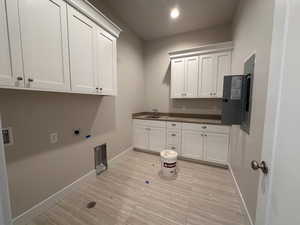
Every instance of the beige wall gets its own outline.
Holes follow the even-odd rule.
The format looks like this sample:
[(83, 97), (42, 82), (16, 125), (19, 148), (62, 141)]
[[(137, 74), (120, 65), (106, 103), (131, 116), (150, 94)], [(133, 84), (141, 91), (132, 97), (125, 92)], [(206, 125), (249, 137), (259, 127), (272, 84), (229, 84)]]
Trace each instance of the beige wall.
[[(129, 30), (121, 24), (123, 31), (117, 43), (118, 49), (118, 97), (104, 97), (88, 95), (6, 90), (0, 90), (0, 110), (4, 127), (9, 126), (13, 128), (15, 145), (6, 148), (7, 164), (13, 216), (18, 215), (93, 169), (94, 164), (93, 157), (93, 149), (95, 145), (107, 143), (109, 158), (111, 158), (132, 145), (131, 130), (131, 113), (144, 110), (144, 88), (142, 42)], [(57, 144), (49, 144), (49, 134), (53, 132), (58, 132), (59, 140)], [(74, 128), (81, 128), (81, 136), (75, 137), (72, 132)], [(85, 139), (86, 134), (91, 134), (93, 138)]]
[(145, 91), (146, 110), (158, 109), (159, 111), (166, 112), (197, 113), (220, 113), (221, 107), (221, 102), (216, 100), (170, 100), (170, 62), (168, 53), (169, 51), (186, 49), (212, 43), (230, 41), (232, 40), (232, 34), (231, 25), (225, 25), (208, 29), (195, 31), (164, 38), (152, 41), (145, 42), (144, 57)]
[(259, 160), (261, 156), (263, 129), (265, 114), (265, 109), (267, 89), (269, 61), (270, 53), (272, 29), (273, 7), (273, 0), (241, 0), (239, 9), (236, 15), (233, 34), (234, 47), (232, 68), (234, 73), (239, 74), (243, 72), (243, 67), (244, 61), (251, 53), (256, 52), (256, 65), (254, 77), (253, 96), (251, 124), (250, 135), (243, 132), (237, 127), (234, 127), (234, 137), (232, 140), (233, 149), (232, 147), (230, 162), (252, 218), (255, 222), (255, 216), (257, 197), (258, 177), (259, 173), (251, 170), (250, 163), (253, 160)]

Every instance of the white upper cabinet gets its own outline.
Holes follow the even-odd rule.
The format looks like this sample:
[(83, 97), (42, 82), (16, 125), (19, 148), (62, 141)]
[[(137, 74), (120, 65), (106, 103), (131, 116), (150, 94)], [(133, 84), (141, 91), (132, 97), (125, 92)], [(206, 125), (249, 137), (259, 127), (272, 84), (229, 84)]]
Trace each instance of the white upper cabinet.
[(231, 66), (231, 59), (232, 43), (229, 42), (205, 46), (199, 48), (173, 52), (169, 53), (171, 58), (171, 98), (221, 98), (223, 94), (223, 83), (224, 75), (230, 74)]
[(230, 75), (231, 71), (231, 52), (229, 51), (225, 52), (215, 54), (215, 59), (216, 67), (215, 65), (217, 80), (216, 79), (217, 85), (217, 94), (216, 92), (217, 97), (222, 98), (223, 96), (223, 86), (224, 76), (226, 75)]
[(198, 85), (198, 69), (199, 71), (198, 62), (198, 57), (189, 57), (185, 59), (185, 92), (186, 96), (184, 97), (192, 98), (197, 97)]
[(171, 71), (172, 75), (171, 80), (171, 97), (174, 98), (180, 98), (185, 97), (185, 60), (183, 59), (173, 59), (171, 63)]
[(116, 59), (117, 55), (116, 46), (116, 40), (122, 30), (96, 10), (87, 2), (80, 0), (64, 1), (66, 0), (0, 0), (0, 87), (22, 89), (81, 93), (111, 95), (116, 95), (117, 90), (116, 83)]
[(200, 56), (199, 71), (199, 90), (198, 97), (208, 98), (212, 97), (217, 94), (216, 93), (217, 77), (215, 71), (215, 56), (214, 54), (210, 54), (208, 55), (204, 55)]
[[(12, 71), (11, 57), (10, 50), (10, 45), (8, 35), (9, 37), (8, 28), (6, 10), (5, 0), (0, 0), (0, 41), (1, 45), (0, 50), (0, 85), (7, 86), (13, 86), (18, 85), (18, 82)], [(22, 85), (22, 83), (24, 82), (20, 81)]]
[(172, 60), (171, 65), (171, 71), (172, 75), (171, 82), (171, 97), (174, 98), (190, 98), (197, 97), (197, 91), (198, 85), (197, 87), (198, 77), (198, 57), (187, 57), (189, 58), (176, 59)]
[(116, 78), (117, 80), (116, 73), (116, 38), (111, 35), (100, 28), (97, 28), (95, 34), (96, 34), (95, 38), (96, 42), (95, 48), (96, 54), (96, 63), (95, 61), (96, 69), (96, 73), (98, 85), (97, 88), (100, 94), (107, 95), (116, 95)]
[(4, 0), (0, 0), (0, 40), (1, 44), (0, 59), (0, 80), (1, 84), (6, 85), (11, 85), (14, 81), (11, 68), (10, 48), (8, 36), (6, 13), (5, 8), (6, 8)]
[(41, 0), (37, 1), (27, 0), (18, 0), (19, 6), (20, 28), (25, 80), (25, 87), (36, 89), (59, 90), (70, 90), (70, 76), (69, 71), (67, 27), (66, 4), (64, 0)]
[(70, 58), (71, 84), (72, 91), (90, 93), (96, 93), (97, 83), (96, 73), (95, 56), (95, 36), (96, 24), (79, 12), (71, 7), (68, 7), (69, 38)]

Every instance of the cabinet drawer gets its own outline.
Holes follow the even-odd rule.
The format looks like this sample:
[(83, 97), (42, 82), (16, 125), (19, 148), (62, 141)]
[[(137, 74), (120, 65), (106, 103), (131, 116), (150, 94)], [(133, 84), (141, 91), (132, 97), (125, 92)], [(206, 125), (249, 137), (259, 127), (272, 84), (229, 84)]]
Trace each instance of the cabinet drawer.
[(144, 120), (140, 120), (136, 119), (133, 121), (134, 125), (135, 126), (139, 126), (152, 127), (156, 127), (165, 128), (166, 126), (166, 122), (164, 121), (160, 121)]
[(230, 131), (230, 127), (228, 126), (213, 125), (207, 124), (197, 124), (187, 123), (183, 123), (182, 125), (182, 129), (185, 130), (191, 130), (207, 132), (223, 133), (228, 134)]
[(167, 145), (174, 145), (179, 146), (181, 141), (181, 133), (180, 131), (176, 131), (168, 130), (167, 133)]
[(182, 123), (178, 122), (167, 122), (167, 128), (170, 129), (181, 129), (182, 125)]

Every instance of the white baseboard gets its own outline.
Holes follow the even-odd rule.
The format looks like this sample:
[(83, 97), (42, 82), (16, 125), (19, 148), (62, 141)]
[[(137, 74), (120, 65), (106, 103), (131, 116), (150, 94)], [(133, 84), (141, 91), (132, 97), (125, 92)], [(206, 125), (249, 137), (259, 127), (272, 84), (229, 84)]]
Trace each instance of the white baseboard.
[[(14, 218), (13, 217), (12, 224), (15, 225), (25, 225), (30, 222), (31, 219), (45, 211), (47, 209), (53, 206), (58, 200), (62, 198), (68, 193), (73, 190), (81, 184), (93, 177), (96, 177), (96, 172), (94, 169), (89, 172), (78, 179), (57, 192), (53, 194), (46, 199), (35, 205), (34, 206), (18, 216)], [(125, 154), (133, 149), (132, 147), (129, 148), (123, 151), (108, 161), (109, 164), (116, 160), (121, 156)]]
[(254, 224), (251, 217), (245, 201), (239, 186), (236, 178), (232, 169), (231, 165), (229, 163), (228, 166), (230, 172), (232, 176), (237, 190), (243, 207), (243, 209), (247, 216), (249, 225), (254, 225)]
[(113, 163), (111, 162), (115, 161), (123, 155), (127, 153), (128, 153), (128, 152), (133, 150), (133, 148), (131, 145), (130, 147), (118, 154), (112, 158), (113, 159), (108, 160), (108, 164)]

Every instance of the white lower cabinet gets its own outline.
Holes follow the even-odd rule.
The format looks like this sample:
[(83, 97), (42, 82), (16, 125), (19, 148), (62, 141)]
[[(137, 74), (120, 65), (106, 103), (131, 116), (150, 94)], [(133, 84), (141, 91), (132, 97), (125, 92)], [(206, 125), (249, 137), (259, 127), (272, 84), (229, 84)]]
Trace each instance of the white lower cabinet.
[(134, 136), (133, 134), (134, 140), (134, 144), (135, 148), (144, 149), (148, 149), (149, 145), (149, 133), (146, 127), (139, 126), (135, 126), (134, 129)]
[(166, 145), (166, 122), (151, 121), (141, 120), (134, 120), (134, 133), (133, 137), (134, 147), (139, 149), (148, 150), (156, 152), (159, 152), (165, 149)]
[(178, 155), (187, 158), (211, 162), (225, 165), (227, 164), (229, 148), (229, 140), (230, 126), (211, 125), (186, 123), (179, 123), (156, 121), (138, 120), (134, 120), (134, 148), (146, 150), (155, 152), (159, 152), (166, 148), (176, 151)]
[(153, 127), (149, 128), (149, 150), (157, 152), (159, 152), (165, 149), (166, 143), (166, 129), (164, 128), (158, 128)]
[(181, 154), (182, 156), (187, 158), (203, 160), (204, 158), (204, 154), (203, 136), (202, 132), (189, 130), (183, 130), (182, 133), (182, 145)]
[(228, 134), (209, 133), (205, 133), (207, 134), (204, 134), (204, 144), (205, 154), (204, 159), (208, 161), (213, 162), (224, 164), (228, 163), (227, 162), (228, 152), (229, 142), (229, 138)]

